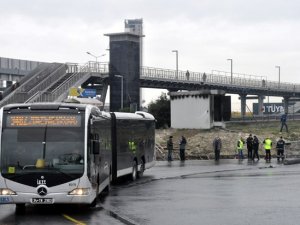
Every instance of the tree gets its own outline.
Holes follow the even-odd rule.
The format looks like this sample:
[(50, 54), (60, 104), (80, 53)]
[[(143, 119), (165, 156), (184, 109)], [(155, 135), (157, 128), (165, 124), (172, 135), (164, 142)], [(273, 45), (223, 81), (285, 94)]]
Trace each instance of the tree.
[(155, 118), (157, 122), (156, 123), (156, 128), (163, 128), (170, 127), (171, 124), (170, 119), (170, 101), (168, 98), (166, 93), (162, 93), (160, 97), (155, 101), (150, 103), (148, 107), (148, 112), (152, 114)]

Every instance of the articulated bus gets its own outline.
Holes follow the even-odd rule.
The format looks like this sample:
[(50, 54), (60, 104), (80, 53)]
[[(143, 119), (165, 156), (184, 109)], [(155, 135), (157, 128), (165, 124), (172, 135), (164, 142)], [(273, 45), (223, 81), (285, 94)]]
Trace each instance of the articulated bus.
[(115, 182), (120, 176), (130, 175), (133, 180), (142, 175), (145, 169), (152, 167), (155, 163), (154, 147), (155, 143), (155, 120), (152, 115), (144, 112), (128, 113), (115, 112), (111, 113), (100, 111), (97, 107), (90, 105), (59, 103), (33, 103), (31, 104), (13, 104), (5, 106), (0, 110), (0, 121), (1, 125), (0, 136), (0, 204), (16, 204), (16, 212), (23, 212), (26, 204), (86, 204), (95, 205), (99, 193), (110, 188), (110, 182)]

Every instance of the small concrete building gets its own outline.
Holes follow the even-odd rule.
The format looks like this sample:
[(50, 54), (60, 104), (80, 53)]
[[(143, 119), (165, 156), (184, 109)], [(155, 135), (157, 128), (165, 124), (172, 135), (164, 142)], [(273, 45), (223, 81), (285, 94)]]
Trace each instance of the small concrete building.
[(230, 120), (231, 114), (231, 96), (225, 96), (225, 92), (220, 90), (201, 90), (199, 91), (193, 91), (171, 92), (169, 93), (170, 97), (171, 107), (171, 127), (179, 129), (209, 129), (216, 126), (219, 127), (225, 127), (224, 121)]

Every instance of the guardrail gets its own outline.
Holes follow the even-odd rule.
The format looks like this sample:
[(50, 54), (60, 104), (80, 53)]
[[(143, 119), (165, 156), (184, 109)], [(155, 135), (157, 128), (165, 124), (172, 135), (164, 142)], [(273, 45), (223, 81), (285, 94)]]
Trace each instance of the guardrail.
[(141, 77), (146, 78), (144, 79), (150, 78), (160, 80), (180, 81), (189, 82), (203, 83), (228, 86), (229, 87), (237, 87), (258, 88), (264, 90), (271, 90), (293, 92), (300, 92), (300, 84), (296, 84), (284, 82), (280, 82), (270, 81), (263, 79), (258, 79), (258, 77), (250, 77), (250, 78), (238, 76), (233, 76), (231, 80), (231, 76), (210, 74), (189, 71), (189, 73), (186, 71), (181, 71), (171, 70), (158, 68), (148, 67), (141, 67)]
[(81, 66), (77, 64), (67, 64), (68, 66), (67, 72), (72, 72), (73, 74), (72, 76), (61, 84), (51, 92), (43, 92), (41, 96), (38, 98), (34, 100), (38, 102), (40, 101), (44, 101), (48, 102), (57, 101), (61, 96), (69, 91), (69, 89), (82, 79), (88, 79), (91, 75), (93, 73), (105, 74), (108, 73), (108, 64), (106, 64), (95, 62), (89, 62), (82, 66)]
[[(189, 71), (189, 72), (180, 70), (178, 71), (171, 69), (167, 69), (151, 67), (145, 67), (145, 66), (140, 69), (141, 72), (140, 77), (146, 79), (152, 79), (166, 81), (174, 81), (194, 83), (205, 83), (213, 85), (225, 86), (230, 87), (239, 87), (254, 88), (264, 90), (270, 90), (292, 92), (300, 92), (300, 84), (297, 84), (285, 82), (279, 82), (267, 80), (266, 76), (260, 76), (240, 74), (233, 74), (232, 79), (228, 72), (224, 72), (224, 75), (219, 75), (211, 73), (205, 73)], [(89, 61), (85, 66), (88, 72), (109, 73), (109, 63), (102, 63), (93, 61)], [(78, 64), (68, 64), (71, 70), (77, 71), (82, 67)]]

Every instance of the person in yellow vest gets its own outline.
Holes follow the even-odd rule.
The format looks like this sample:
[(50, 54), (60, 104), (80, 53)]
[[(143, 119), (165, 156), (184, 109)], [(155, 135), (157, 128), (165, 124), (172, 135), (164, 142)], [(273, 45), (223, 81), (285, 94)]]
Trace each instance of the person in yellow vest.
[(266, 162), (270, 162), (271, 160), (271, 154), (272, 142), (270, 138), (268, 136), (263, 142), (266, 154), (266, 158), (265, 156)]
[(128, 144), (130, 151), (134, 154), (136, 154), (136, 145), (134, 141), (129, 141)]
[(244, 141), (242, 137), (241, 136), (237, 143), (238, 158), (238, 159), (242, 160), (243, 158), (243, 147), (245, 142)]

